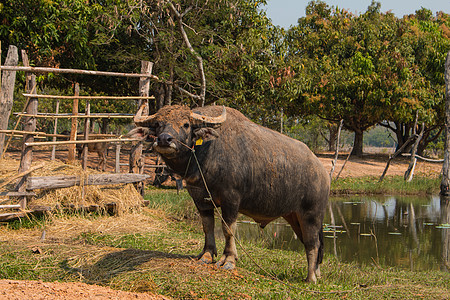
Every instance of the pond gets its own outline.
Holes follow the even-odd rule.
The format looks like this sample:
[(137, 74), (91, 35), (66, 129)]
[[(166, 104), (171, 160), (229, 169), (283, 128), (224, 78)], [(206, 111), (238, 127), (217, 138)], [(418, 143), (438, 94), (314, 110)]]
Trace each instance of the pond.
[[(449, 201), (441, 200), (439, 196), (417, 197), (407, 197), (387, 196), (383, 197), (367, 196), (352, 196), (350, 197), (334, 197), (330, 199), (332, 213), (328, 210), (324, 221), (325, 251), (328, 255), (336, 255), (339, 260), (345, 262), (355, 262), (361, 264), (370, 264), (397, 267), (414, 271), (425, 270), (435, 270), (450, 271), (450, 206)], [(283, 249), (304, 251), (304, 247), (286, 222), (281, 218), (266, 226), (262, 231), (257, 224), (251, 221), (243, 220), (239, 222), (237, 235), (240, 239), (256, 241), (262, 243), (269, 248)]]

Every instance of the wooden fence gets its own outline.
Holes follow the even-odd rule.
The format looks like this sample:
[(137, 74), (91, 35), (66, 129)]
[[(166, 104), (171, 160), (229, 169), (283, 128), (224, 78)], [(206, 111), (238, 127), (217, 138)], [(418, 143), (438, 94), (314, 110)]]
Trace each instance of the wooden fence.
[[(73, 176), (55, 176), (43, 178), (30, 177), (33, 146), (52, 146), (52, 159), (55, 159), (55, 146), (63, 144), (69, 147), (68, 161), (75, 160), (76, 144), (83, 144), (82, 166), (85, 170), (87, 166), (88, 149), (87, 145), (91, 143), (116, 143), (116, 173), (120, 173), (120, 154), (121, 144), (127, 142), (132, 144), (129, 162), (129, 174), (103, 174), (99, 176), (90, 176), (83, 184), (102, 184), (135, 183), (139, 192), (143, 193), (143, 181), (150, 176), (143, 174), (144, 162), (142, 155), (143, 146), (141, 142), (132, 139), (116, 138), (89, 139), (90, 118), (132, 118), (134, 115), (118, 114), (90, 114), (90, 101), (99, 99), (118, 100), (131, 100), (138, 101), (138, 108), (141, 104), (148, 105), (148, 99), (155, 99), (149, 95), (150, 80), (159, 78), (151, 74), (152, 68), (152, 62), (142, 61), (141, 66), (141, 73), (123, 73), (68, 69), (29, 67), (26, 52), (22, 50), (22, 59), (24, 66), (18, 66), (17, 47), (10, 46), (5, 64), (0, 66), (2, 73), (0, 84), (0, 104), (3, 108), (0, 112), (0, 117), (3, 121), (0, 125), (0, 149), (1, 159), (6, 151), (10, 141), (14, 135), (22, 135), (22, 150), (19, 171), (16, 179), (19, 180), (15, 191), (7, 192), (4, 196), (19, 198), (19, 204), (0, 205), (0, 208), (19, 208), (25, 211), (29, 196), (35, 195), (32, 190), (42, 188), (60, 188), (63, 181), (63, 187), (75, 185), (80, 180)], [(139, 78), (139, 96), (80, 96), (78, 82), (75, 86), (75, 94), (71, 96), (47, 95), (40, 95), (36, 93), (36, 76), (32, 73), (51, 73), (79, 74), (103, 76), (115, 76)], [(12, 101), (12, 92), (14, 88), (16, 71), (26, 71), (26, 92), (22, 94), (28, 99), (22, 112), (14, 113), (18, 118), (14, 130), (7, 130), (8, 119), (11, 113)], [(57, 134), (57, 121), (62, 118), (71, 119), (71, 132), (69, 141), (56, 141), (56, 138), (62, 136)], [(42, 113), (37, 112), (39, 99), (56, 99), (56, 110), (54, 114)], [(36, 122), (38, 118), (54, 119), (54, 133), (50, 134), (36, 131)], [(73, 101), (73, 109), (72, 114), (60, 114), (58, 110), (60, 99), (68, 99)], [(84, 119), (84, 135), (83, 140), (76, 140), (77, 124), (78, 119)], [(81, 98), (86, 100), (86, 109), (84, 115), (78, 114), (78, 102)], [(53, 137), (53, 141), (45, 142), (35, 142), (35, 137)], [(18, 125), (22, 118), (24, 126), (23, 130), (17, 130)], [(6, 133), (10, 135), (9, 141), (5, 144)]]

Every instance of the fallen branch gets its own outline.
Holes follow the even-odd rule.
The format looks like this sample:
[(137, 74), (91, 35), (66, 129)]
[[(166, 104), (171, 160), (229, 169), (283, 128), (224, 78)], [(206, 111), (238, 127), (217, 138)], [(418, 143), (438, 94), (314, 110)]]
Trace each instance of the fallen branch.
[(404, 179), (408, 182), (409, 182), (413, 179), (414, 173), (415, 168), (417, 160), (416, 158), (416, 154), (418, 146), (423, 136), (424, 130), (425, 125), (423, 123), (421, 131), (417, 137), (411, 152), (411, 160), (407, 170), (404, 175)]
[(344, 120), (342, 118), (341, 120), (338, 129), (338, 131), (336, 139), (336, 148), (334, 160), (332, 162), (332, 167), (330, 173), (330, 183), (332, 180), (332, 176), (337, 162), (339, 151), (339, 142), (340, 138), (341, 130), (342, 129)]
[(417, 135), (411, 135), (403, 145), (392, 155), (390, 155), (389, 159), (383, 172), (379, 180), (379, 182), (382, 182), (388, 169), (390, 164), (392, 160), (396, 157), (409, 145), (412, 140), (417, 138)]

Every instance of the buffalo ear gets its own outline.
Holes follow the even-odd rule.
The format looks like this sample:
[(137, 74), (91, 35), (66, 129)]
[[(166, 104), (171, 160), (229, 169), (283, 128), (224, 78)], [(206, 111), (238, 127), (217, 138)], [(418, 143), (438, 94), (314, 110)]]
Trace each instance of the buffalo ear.
[(215, 129), (208, 127), (202, 127), (204, 128), (199, 128), (194, 130), (193, 132), (196, 139), (201, 139), (205, 141), (212, 140), (219, 137), (219, 135)]
[(153, 141), (155, 132), (149, 128), (147, 127), (137, 127), (132, 130), (126, 135), (127, 137), (141, 140), (151, 142)]

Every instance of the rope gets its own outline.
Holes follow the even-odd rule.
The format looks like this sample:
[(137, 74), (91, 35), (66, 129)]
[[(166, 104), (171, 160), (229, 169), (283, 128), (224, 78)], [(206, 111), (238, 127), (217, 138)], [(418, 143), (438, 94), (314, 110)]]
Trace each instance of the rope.
[[(331, 294), (350, 293), (354, 291), (357, 287), (356, 285), (352, 290), (338, 291), (319, 291), (302, 288), (294, 286), (281, 280), (272, 274), (259, 264), (257, 262), (250, 254), (243, 245), (237, 237), (236, 237), (231, 229), (225, 221), (219, 209), (213, 200), (205, 179), (200, 165), (195, 152), (194, 146), (190, 147), (177, 139), (177, 142), (189, 149), (192, 153), (194, 157), (200, 173), (203, 183), (208, 194), (208, 198), (205, 200), (210, 200), (213, 205), (222, 222), (235, 240), (244, 253), (245, 253), (255, 266), (257, 266), (263, 273), (267, 274), (270, 278), (287, 287), (293, 289), (299, 290), (304, 292), (326, 294)], [(190, 164), (191, 159), (190, 157), (189, 162)], [(187, 169), (185, 173), (187, 175)]]

